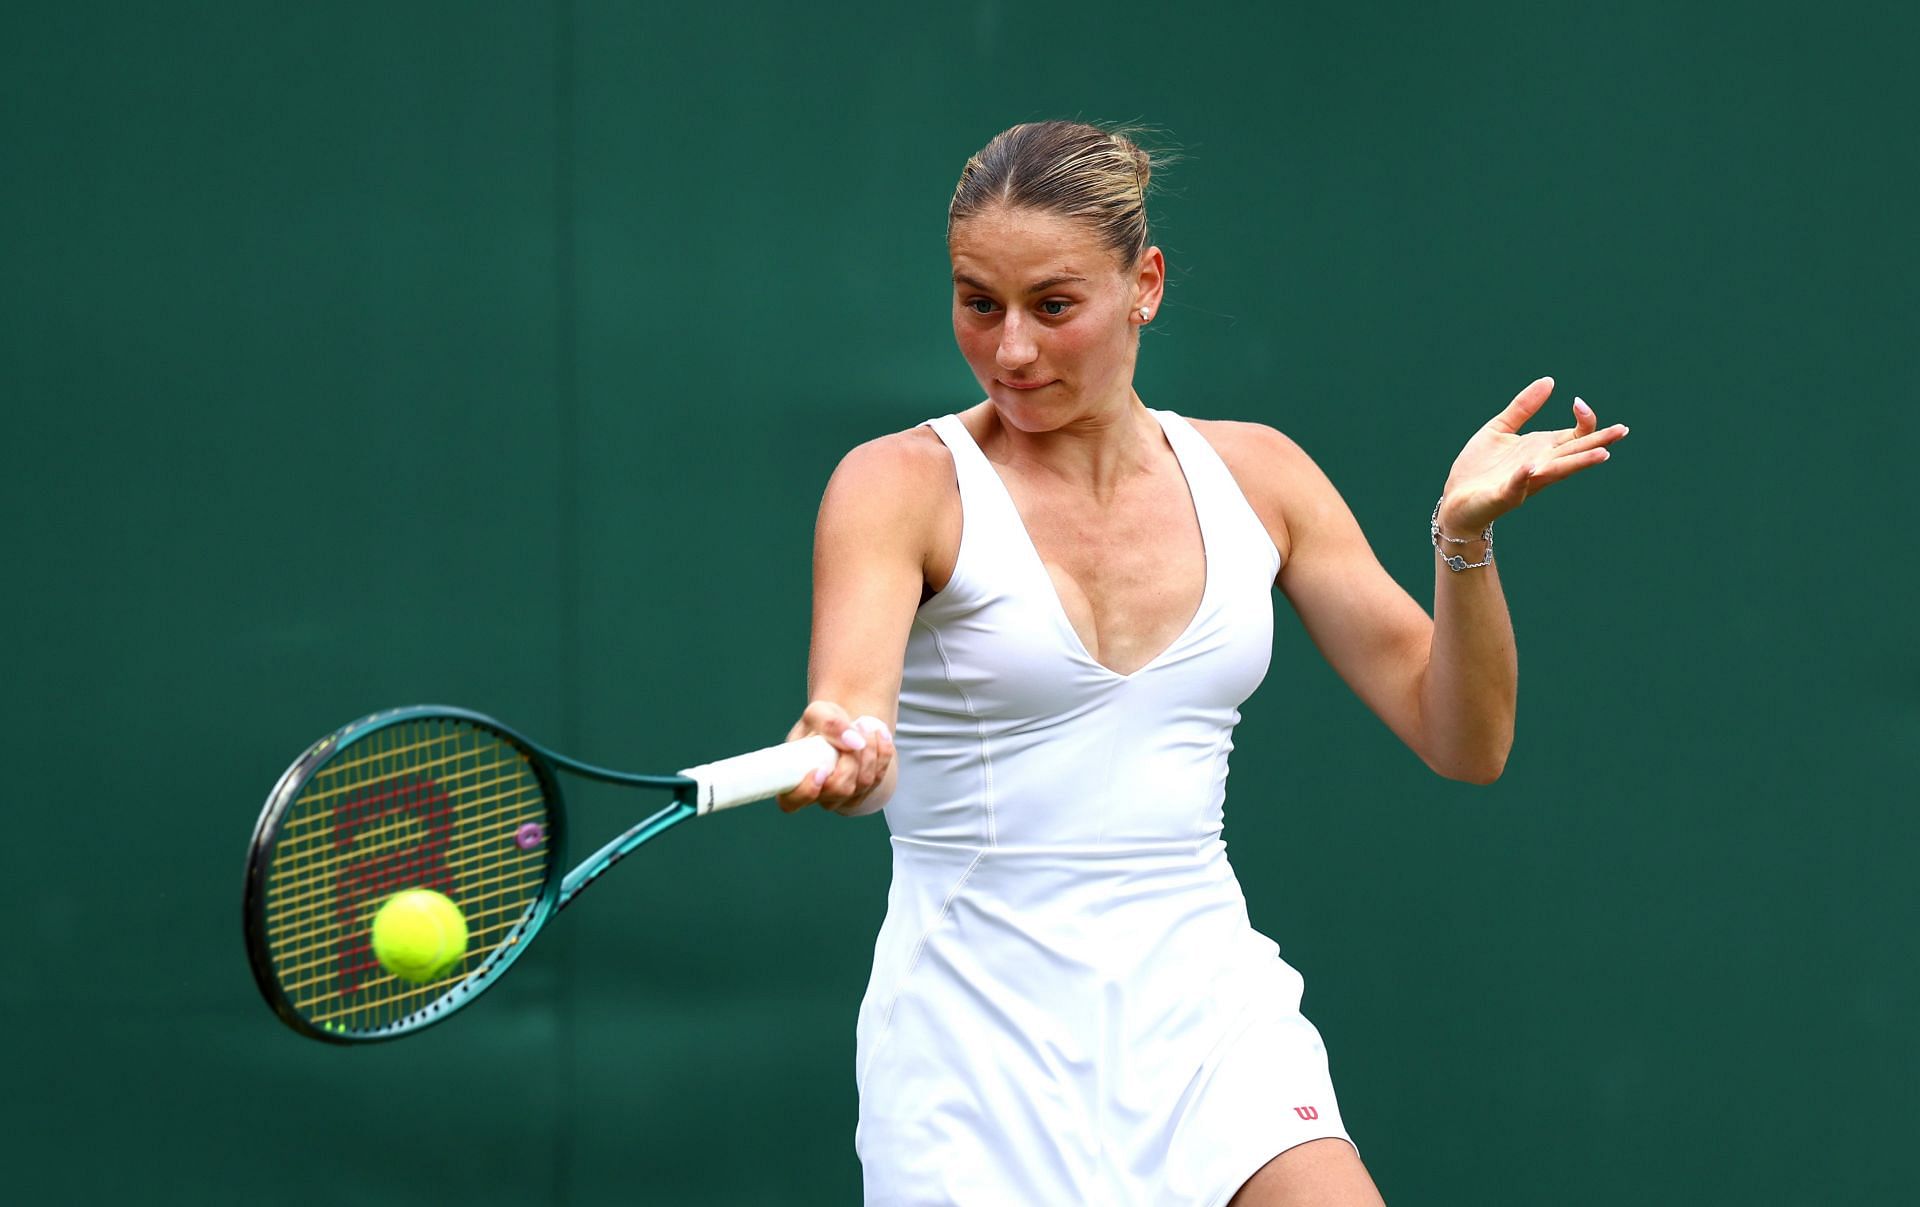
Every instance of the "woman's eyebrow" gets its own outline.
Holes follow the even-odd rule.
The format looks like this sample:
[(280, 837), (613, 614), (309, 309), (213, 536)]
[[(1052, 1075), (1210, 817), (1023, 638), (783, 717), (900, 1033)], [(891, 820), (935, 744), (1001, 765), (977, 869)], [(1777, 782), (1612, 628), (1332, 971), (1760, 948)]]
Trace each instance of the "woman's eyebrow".
[[(1028, 287), (1028, 294), (1040, 293), (1066, 283), (1077, 282), (1084, 282), (1086, 278), (1073, 275), (1059, 275), (1036, 283)], [(953, 279), (956, 284), (964, 285), (986, 292), (993, 292), (989, 286), (963, 273), (955, 272)]]

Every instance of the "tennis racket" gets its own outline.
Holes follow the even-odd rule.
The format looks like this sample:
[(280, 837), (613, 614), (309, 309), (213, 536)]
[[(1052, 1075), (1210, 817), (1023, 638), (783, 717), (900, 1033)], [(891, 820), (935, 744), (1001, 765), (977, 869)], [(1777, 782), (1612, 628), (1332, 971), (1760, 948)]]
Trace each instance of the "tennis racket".
[[(253, 974), (268, 1004), (286, 1024), (307, 1037), (341, 1045), (392, 1040), (434, 1024), (472, 1001), (510, 968), (548, 920), (628, 853), (681, 822), (787, 791), (837, 755), (819, 735), (666, 775), (631, 774), (593, 766), (546, 750), (487, 716), (453, 707), (414, 706), (375, 713), (343, 727), (314, 744), (281, 775), (256, 824), (247, 859), (244, 905), (245, 942)], [(410, 888), (430, 888), (450, 898), (464, 913), (470, 935), (466, 955), (441, 978), (421, 985), (391, 975), (373, 955), (372, 917), (391, 895)], [(670, 792), (671, 801), (561, 876), (567, 827), (556, 770), (594, 780)]]

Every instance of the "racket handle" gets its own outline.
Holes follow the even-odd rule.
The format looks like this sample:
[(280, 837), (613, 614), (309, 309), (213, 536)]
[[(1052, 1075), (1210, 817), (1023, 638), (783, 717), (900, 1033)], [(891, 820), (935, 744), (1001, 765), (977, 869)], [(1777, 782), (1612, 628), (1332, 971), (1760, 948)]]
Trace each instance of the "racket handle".
[(696, 810), (701, 815), (772, 797), (798, 786), (809, 775), (823, 767), (832, 767), (839, 753), (824, 736), (813, 736), (689, 768), (678, 773), (697, 782)]

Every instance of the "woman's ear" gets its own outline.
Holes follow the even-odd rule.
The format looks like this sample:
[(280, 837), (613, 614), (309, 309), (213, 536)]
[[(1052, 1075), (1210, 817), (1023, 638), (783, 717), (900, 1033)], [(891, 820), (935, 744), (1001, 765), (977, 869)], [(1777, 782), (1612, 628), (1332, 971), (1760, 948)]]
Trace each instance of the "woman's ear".
[(1145, 324), (1159, 311), (1164, 296), (1165, 278), (1165, 261), (1163, 253), (1157, 246), (1150, 246), (1141, 255), (1136, 265), (1133, 317)]

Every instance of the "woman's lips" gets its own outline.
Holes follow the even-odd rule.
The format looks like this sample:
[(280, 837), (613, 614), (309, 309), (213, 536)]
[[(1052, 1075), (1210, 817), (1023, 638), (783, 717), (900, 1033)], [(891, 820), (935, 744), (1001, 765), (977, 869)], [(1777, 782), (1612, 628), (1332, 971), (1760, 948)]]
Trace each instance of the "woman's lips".
[(1048, 381), (1020, 382), (1010, 381), (1002, 379), (996, 379), (1001, 384), (1011, 389), (1018, 390), (1031, 390), (1040, 388), (1052, 383)]

